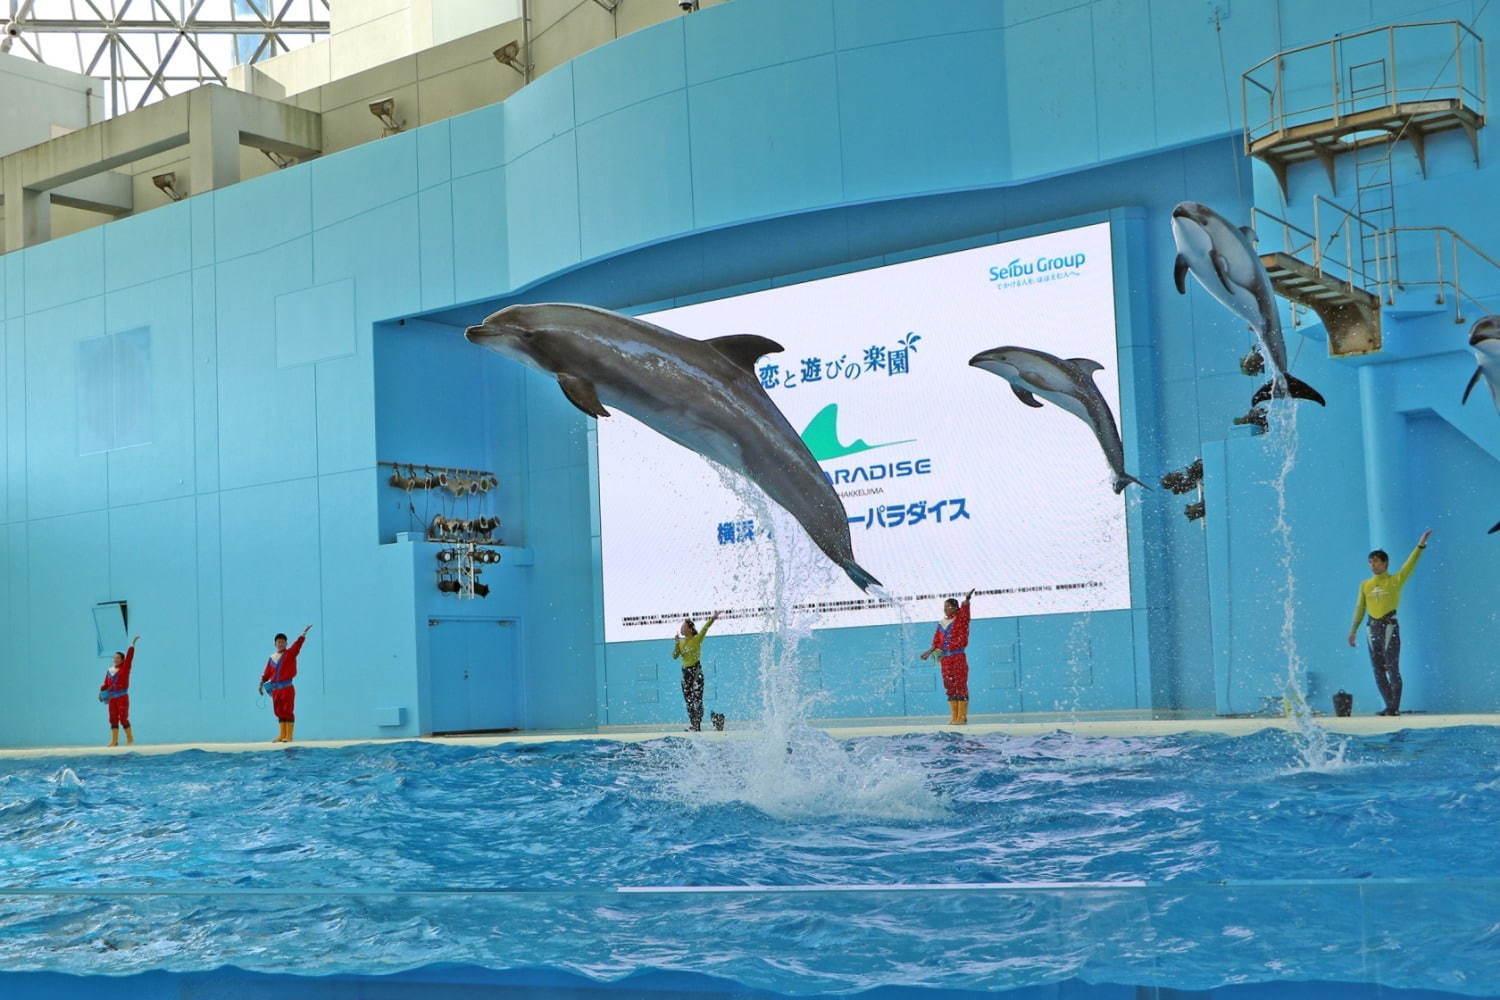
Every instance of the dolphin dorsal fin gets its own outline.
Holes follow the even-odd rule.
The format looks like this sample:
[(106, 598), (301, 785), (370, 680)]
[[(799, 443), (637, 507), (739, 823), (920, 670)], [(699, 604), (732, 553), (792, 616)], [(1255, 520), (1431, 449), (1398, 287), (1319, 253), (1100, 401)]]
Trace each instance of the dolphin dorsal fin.
[(1104, 366), (1098, 362), (1087, 358), (1072, 358), (1067, 360), (1068, 364), (1072, 366), (1079, 371), (1086, 375), (1091, 375), (1096, 372), (1103, 370)]
[(757, 362), (763, 356), (770, 353), (780, 353), (785, 349), (778, 343), (767, 338), (751, 334), (740, 334), (712, 338), (703, 342), (712, 346), (731, 361), (753, 373)]

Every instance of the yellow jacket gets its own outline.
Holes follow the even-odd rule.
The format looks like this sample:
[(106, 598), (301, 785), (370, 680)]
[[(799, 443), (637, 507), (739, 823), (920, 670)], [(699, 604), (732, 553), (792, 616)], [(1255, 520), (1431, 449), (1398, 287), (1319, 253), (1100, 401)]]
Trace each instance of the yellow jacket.
[(1357, 630), (1366, 613), (1375, 618), (1383, 618), (1397, 609), (1403, 587), (1413, 571), (1421, 555), (1423, 547), (1418, 545), (1411, 553), (1398, 572), (1394, 574), (1386, 573), (1375, 575), (1361, 582), (1351, 633)]

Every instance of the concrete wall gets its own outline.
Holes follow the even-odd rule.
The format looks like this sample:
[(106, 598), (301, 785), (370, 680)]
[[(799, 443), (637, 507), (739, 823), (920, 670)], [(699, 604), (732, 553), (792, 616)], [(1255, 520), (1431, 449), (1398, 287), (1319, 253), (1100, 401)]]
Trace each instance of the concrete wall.
[[(600, 644), (588, 424), (545, 379), (464, 357), (451, 333), (501, 302), (544, 296), (641, 309), (741, 291), (1117, 212), (1130, 285), (1120, 291), (1130, 392), (1123, 417), (1146, 476), (1205, 457), (1210, 518), (1190, 524), (1161, 490), (1140, 500), (1133, 612), (984, 624), (973, 663), (993, 707), (1253, 709), (1286, 669), (1280, 626), (1287, 578), (1297, 581), (1294, 645), (1324, 687), (1347, 686), (1367, 708), (1374, 694), (1359, 654), (1341, 644), (1374, 522), (1394, 553), (1432, 519), (1441, 530), (1405, 605), (1414, 707), (1493, 709), (1494, 618), (1455, 581), (1485, 565), (1500, 417), (1482, 405), (1455, 406), (1467, 369), (1450, 316), (1389, 316), (1393, 348), (1364, 366), (1327, 360), (1317, 329), (1290, 335), (1294, 371), (1329, 397), (1327, 410), (1299, 403), (1297, 464), (1286, 480), (1290, 544), (1268, 539), (1282, 450), (1231, 428), (1255, 385), (1236, 372), (1248, 335), (1198, 288), (1180, 297), (1171, 286), (1170, 204), (1194, 196), (1242, 217), (1265, 186), (1239, 156), (1222, 107), (1218, 39), (1202, 5), (1188, 0), (1067, 6), (1041, 3), (930, 8), (903, 0), (739, 0), (625, 36), (559, 67), (504, 102), (0, 258), (0, 469), (0, 621), (0, 742), (19, 744), (97, 739), (103, 727), (90, 607), (125, 598), (143, 642), (134, 694), (136, 726), (145, 740), (268, 736), (270, 711), (252, 693), (272, 632), (317, 623), (304, 662), (299, 734), (354, 737), (420, 731), (431, 672), (422, 630), (433, 611), (519, 618), (529, 726), (671, 720), (677, 710), (672, 679), (652, 644)], [(513, 482), (508, 516), (531, 559), (510, 558), (488, 606), (437, 604), (426, 543), (394, 541), (380, 461), (485, 449)], [(150, 329), (149, 445), (80, 455), (79, 341), (144, 328)], [(1271, 24), (1234, 12), (1221, 37), (1229, 68), (1375, 19), (1432, 13), (1426, 5), (1341, 0), (1313, 7), (1281, 3)], [(1480, 162), (1434, 143), (1429, 179), (1403, 181), (1403, 204), (1454, 220), (1481, 246), (1500, 246), (1500, 220), (1478, 193), (1495, 184), (1486, 134)], [(873, 687), (852, 665), (891, 654), (891, 629), (826, 633), (815, 650), (831, 712), (925, 712), (930, 691)], [(748, 640), (720, 640), (712, 656), (726, 702), (749, 705)], [(459, 372), (442, 402), (477, 419), (417, 414)], [(1093, 651), (1087, 674), (1064, 654), (1081, 632)], [(1367, 472), (1413, 448), (1425, 454), (1389, 476)], [(1472, 185), (1462, 205), (1445, 200), (1454, 183)]]
[[(0, 53), (0, 157), (102, 120), (104, 114), (105, 81), (33, 62), (10, 54)], [(65, 235), (97, 224), (105, 218), (94, 213), (60, 206), (54, 210), (53, 227), (57, 235)], [(0, 222), (4, 218), (5, 206), (0, 202)]]

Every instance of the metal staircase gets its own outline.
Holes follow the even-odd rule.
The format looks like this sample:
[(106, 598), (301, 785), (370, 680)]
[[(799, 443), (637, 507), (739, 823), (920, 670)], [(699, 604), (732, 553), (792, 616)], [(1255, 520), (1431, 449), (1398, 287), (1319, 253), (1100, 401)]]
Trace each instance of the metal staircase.
[[(1382, 309), (1398, 306), (1398, 294), (1411, 312), (1434, 312), (1452, 302), (1457, 323), (1464, 320), (1463, 302), (1478, 303), (1460, 283), (1460, 258), (1469, 257), (1473, 266), (1491, 267), (1500, 290), (1500, 264), (1449, 228), (1398, 226), (1393, 154), (1403, 140), (1409, 144), (1425, 177), (1427, 136), (1446, 130), (1464, 129), (1478, 163), (1477, 131), (1485, 124), (1484, 41), (1461, 21), (1439, 21), (1387, 26), (1277, 53), (1241, 76), (1246, 152), (1270, 166), (1286, 196), (1290, 165), (1316, 159), (1323, 163), (1332, 191), (1337, 192), (1339, 160), (1347, 155), (1354, 176), (1354, 202), (1351, 210), (1317, 194), (1312, 198), (1310, 223), (1304, 216), (1299, 225), (1257, 208), (1253, 212), (1256, 231), (1281, 238), (1260, 252), (1275, 291), (1294, 304), (1317, 312), (1327, 331), (1331, 356), (1370, 354), (1382, 349)], [(1414, 302), (1406, 291), (1425, 285), (1435, 289), (1433, 303)], [(1429, 66), (1443, 63), (1434, 80)]]

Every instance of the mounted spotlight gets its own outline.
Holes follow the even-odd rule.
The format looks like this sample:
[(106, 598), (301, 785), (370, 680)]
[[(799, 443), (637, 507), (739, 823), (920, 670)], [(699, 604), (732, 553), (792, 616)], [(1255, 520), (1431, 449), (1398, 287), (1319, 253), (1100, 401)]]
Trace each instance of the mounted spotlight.
[(1239, 363), (1240, 371), (1247, 376), (1260, 376), (1265, 370), (1265, 360), (1257, 346), (1252, 346), (1248, 353), (1242, 357)]
[(175, 172), (167, 172), (152, 176), (152, 181), (155, 187), (162, 191), (172, 202), (183, 200), (184, 194), (175, 188), (176, 179)]
[(1187, 520), (1191, 521), (1203, 519), (1205, 515), (1205, 502), (1201, 500), (1191, 504), (1187, 505), (1184, 510)]
[(1190, 492), (1196, 488), (1202, 480), (1203, 472), (1202, 461), (1200, 457), (1183, 469), (1173, 471), (1163, 475), (1160, 479), (1161, 486), (1175, 494), (1182, 494)]
[(1267, 411), (1261, 406), (1254, 406), (1244, 415), (1233, 419), (1232, 424), (1241, 426), (1248, 425), (1256, 429), (1254, 433), (1265, 433), (1268, 429)]
[(695, 11), (699, 9), (699, 0), (677, 0), (678, 6), (683, 13), (687, 13)]
[(368, 105), (370, 113), (382, 123), (383, 128), (382, 137), (402, 132), (405, 127), (405, 121), (398, 122), (394, 119), (395, 107), (395, 98), (386, 98), (379, 101), (372, 102)]
[(524, 79), (527, 75), (529, 67), (521, 58), (521, 47), (519, 41), (514, 40), (493, 51), (492, 55), (496, 61), (511, 68), (520, 74)]

